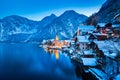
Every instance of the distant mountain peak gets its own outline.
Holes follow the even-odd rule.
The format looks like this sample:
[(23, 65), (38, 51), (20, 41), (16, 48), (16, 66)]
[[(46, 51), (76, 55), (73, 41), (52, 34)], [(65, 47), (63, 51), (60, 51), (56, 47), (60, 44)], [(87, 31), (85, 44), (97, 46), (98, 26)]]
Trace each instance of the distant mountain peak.
[(67, 12), (71, 13), (69, 12), (73, 13), (77, 13), (73, 10), (68, 10), (64, 12), (69, 13)]
[(80, 14), (73, 10), (69, 10), (65, 11), (62, 15), (61, 13), (60, 17), (67, 17), (65, 18), (70, 17), (72, 17), (75, 16), (73, 17), (77, 16), (81, 16), (88, 17), (86, 15)]
[(51, 14), (47, 16), (42, 19), (41, 21), (47, 18), (54, 18), (58, 17), (54, 14)]
[(54, 14), (51, 14), (50, 16), (54, 17), (58, 17)]
[(15, 18), (23, 18), (27, 19), (27, 18), (16, 15), (12, 15), (2, 18), (4, 19)]
[(83, 22), (87, 19), (87, 16), (83, 15), (82, 15), (78, 13), (73, 10), (68, 10), (66, 11), (58, 17), (54, 19), (51, 23), (44, 27), (44, 30), (43, 28), (42, 33), (40, 37), (41, 39), (45, 39), (46, 38), (47, 39), (54, 38), (57, 32), (59, 33), (60, 40), (61, 39), (67, 39), (72, 37), (74, 33), (82, 23)]
[(41, 27), (43, 27), (49, 24), (56, 18), (58, 17), (54, 14), (49, 15), (51, 16), (47, 16), (43, 18), (40, 22)]
[(62, 14), (67, 14), (65, 15), (70, 14), (79, 14), (73, 10), (68, 10), (66, 11)]

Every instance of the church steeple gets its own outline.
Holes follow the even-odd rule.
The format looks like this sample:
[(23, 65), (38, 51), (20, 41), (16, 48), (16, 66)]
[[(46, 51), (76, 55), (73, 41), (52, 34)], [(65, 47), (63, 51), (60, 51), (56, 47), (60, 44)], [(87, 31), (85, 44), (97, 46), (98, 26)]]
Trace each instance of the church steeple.
[(59, 40), (58, 33), (56, 33), (56, 37), (55, 40)]

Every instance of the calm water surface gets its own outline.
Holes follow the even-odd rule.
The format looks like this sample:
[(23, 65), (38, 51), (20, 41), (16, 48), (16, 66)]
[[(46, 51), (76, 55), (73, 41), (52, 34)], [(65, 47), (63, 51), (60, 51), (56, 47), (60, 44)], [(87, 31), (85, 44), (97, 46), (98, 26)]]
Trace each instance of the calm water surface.
[(59, 58), (57, 61), (54, 54), (49, 54), (44, 51), (44, 49), (38, 47), (38, 44), (16, 44), (0, 43), (0, 78), (3, 79), (27, 79), (42, 80), (49, 79), (59, 80), (63, 79), (68, 80), (75, 80), (77, 79), (76, 76), (73, 64), (71, 62), (68, 56), (66, 56), (63, 54), (59, 54)]

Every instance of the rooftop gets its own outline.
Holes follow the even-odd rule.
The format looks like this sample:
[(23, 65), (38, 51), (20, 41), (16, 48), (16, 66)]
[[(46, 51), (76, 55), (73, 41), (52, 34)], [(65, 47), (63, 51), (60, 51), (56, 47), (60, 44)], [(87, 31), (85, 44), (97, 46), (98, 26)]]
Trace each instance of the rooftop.
[(87, 50), (89, 51), (84, 51), (84, 54), (87, 55), (91, 55), (95, 54), (91, 51), (93, 50)]
[(88, 36), (77, 36), (79, 42), (89, 42), (88, 38), (86, 37)]
[(86, 66), (96, 66), (97, 64), (97, 62), (95, 58), (82, 58), (83, 62), (83, 65)]
[(96, 25), (99, 25), (101, 27), (105, 27), (106, 23), (99, 23)]
[(107, 75), (102, 71), (96, 68), (90, 68), (89, 71), (94, 75), (95, 75), (98, 80), (106, 80), (107, 79)]
[(109, 56), (107, 57), (115, 58), (117, 56), (119, 51), (120, 51), (120, 46), (119, 45), (120, 43), (118, 42), (114, 42), (110, 40), (106, 40), (108, 41), (94, 41), (98, 46), (99, 49), (103, 51), (104, 55)]
[(83, 31), (84, 30), (89, 30), (87, 31), (93, 30), (96, 28), (93, 26), (80, 26), (79, 29)]

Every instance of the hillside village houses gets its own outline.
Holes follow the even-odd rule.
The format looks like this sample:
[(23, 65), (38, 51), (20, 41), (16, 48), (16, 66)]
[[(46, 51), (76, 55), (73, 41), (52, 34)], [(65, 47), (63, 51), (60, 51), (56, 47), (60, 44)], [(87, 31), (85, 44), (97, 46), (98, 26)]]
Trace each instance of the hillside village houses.
[[(96, 58), (99, 66), (96, 68), (98, 68), (104, 72), (105, 74), (106, 72), (107, 78), (108, 79), (112, 78), (111, 79), (115, 78), (116, 75), (120, 73), (120, 45), (119, 47), (120, 43), (120, 34), (114, 32), (114, 30), (115, 28), (112, 29), (111, 27), (110, 30), (112, 33), (110, 34), (115, 34), (111, 36), (110, 37), (108, 32), (106, 33), (102, 33), (101, 35), (101, 40), (100, 37), (97, 36), (96, 33), (90, 34), (92, 35), (88, 38), (92, 39), (92, 42), (90, 43), (90, 47), (93, 49), (96, 54), (97, 57)], [(109, 36), (107, 37), (106, 38), (102, 37), (102, 34), (105, 34)], [(119, 31), (120, 31), (120, 29), (116, 29)], [(100, 31), (97, 32), (101, 33)], [(120, 26), (116, 26), (119, 27), (120, 27)]]
[[(103, 79), (108, 78), (106, 79), (111, 79), (115, 78), (116, 75), (120, 73), (120, 46), (119, 48), (120, 42), (120, 34), (119, 34), (113, 30), (116, 30), (114, 29), (118, 30), (119, 31), (120, 29), (118, 27), (120, 27), (120, 26), (113, 25), (110, 23), (98, 23), (97, 27), (95, 28), (97, 29), (92, 31), (94, 32), (87, 34), (84, 35), (84, 36), (81, 34), (82, 30), (78, 29), (76, 33), (76, 38), (74, 34), (75, 42), (77, 47), (76, 49), (81, 52), (82, 57), (81, 57), (83, 62), (84, 68), (88, 70), (89, 72), (90, 73), (95, 77)], [(103, 76), (100, 76), (102, 75), (98, 73), (100, 72), (104, 74)], [(117, 26), (117, 29), (116, 28)], [(97, 74), (99, 75), (96, 75)]]
[[(94, 78), (99, 79), (105, 80), (108, 79), (114, 79), (118, 74), (119, 76), (120, 70), (120, 38), (120, 34), (117, 33), (120, 31), (119, 26), (113, 25), (110, 23), (104, 24), (103, 26), (103, 23), (98, 23), (98, 25), (94, 28), (90, 29), (86, 28), (88, 26), (84, 26), (84, 28), (83, 29), (78, 28), (78, 29), (74, 35), (73, 36), (71, 40), (64, 40), (59, 41), (58, 39), (58, 35), (57, 35), (56, 39), (52, 41), (52, 45), (55, 47), (56, 46), (61, 45), (61, 47), (59, 48), (63, 49), (63, 46), (66, 45), (66, 48), (69, 47), (65, 50), (74, 50), (72, 51), (73, 52), (67, 51), (69, 55), (69, 52), (72, 53), (70, 56), (71, 57), (76, 55), (78, 60), (78, 55), (80, 59), (81, 60), (82, 60), (84, 70), (88, 73), (92, 75)], [(91, 28), (90, 25), (89, 28)], [(101, 74), (102, 72), (102, 76)], [(64, 45), (63, 44), (64, 42)]]
[(100, 69), (105, 73), (107, 74), (108, 78), (115, 76), (117, 74), (119, 74), (120, 70), (120, 55), (119, 57), (120, 51), (117, 49), (120, 49), (120, 47), (117, 45), (120, 44), (119, 42), (115, 43), (117, 42), (113, 42), (108, 40), (109, 41), (95, 41), (91, 43), (91, 47), (94, 51), (95, 50), (97, 57), (96, 57), (99, 67), (98, 65), (99, 69)]

